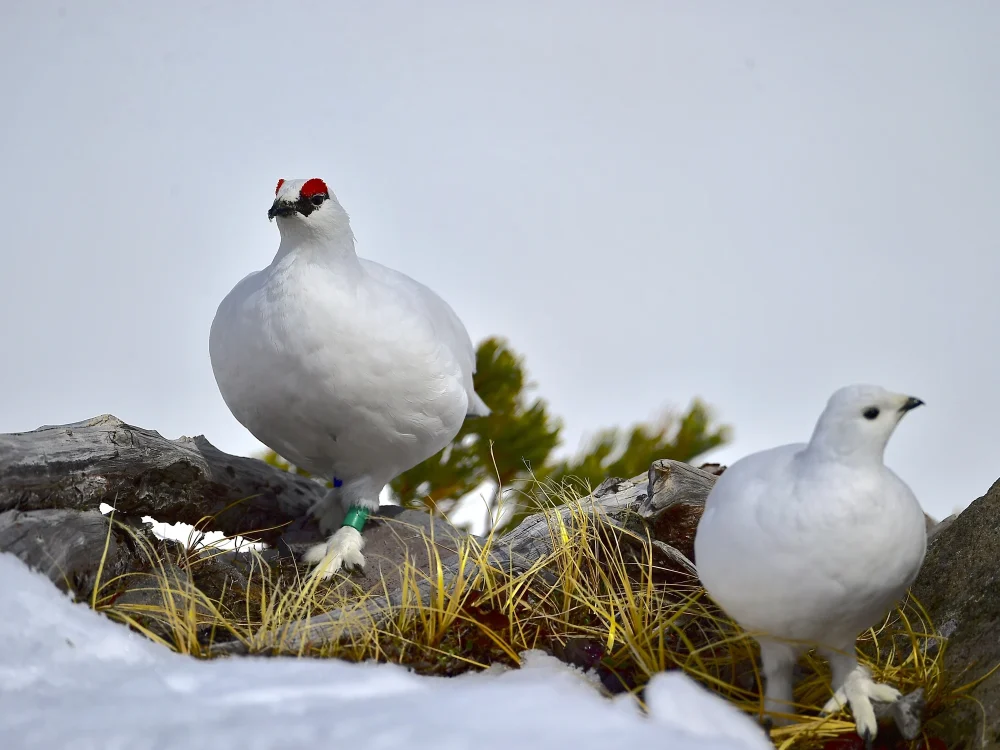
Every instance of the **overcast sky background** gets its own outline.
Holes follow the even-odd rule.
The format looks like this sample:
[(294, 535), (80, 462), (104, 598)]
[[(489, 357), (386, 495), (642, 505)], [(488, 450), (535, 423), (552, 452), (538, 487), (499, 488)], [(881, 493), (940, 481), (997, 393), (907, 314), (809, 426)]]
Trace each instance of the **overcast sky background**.
[(929, 406), (908, 416), (889, 446), (888, 463), (913, 487), (927, 510), (941, 517), (979, 497), (1000, 474), (997, 324), (1000, 251), (1000, 3), (992, 2), (533, 2), (63, 2), (7, 0), (0, 35), (2, 248), (0, 316), (4, 322), (0, 431), (17, 431), (109, 413), (172, 437), (202, 433), (231, 453), (252, 453), (260, 446), (230, 415), (216, 388), (206, 347), (217, 303), (242, 276), (269, 263), (278, 244), (278, 229), (265, 218), (278, 177), (326, 178), (351, 216), (360, 254), (407, 272), (437, 290), (462, 316), (474, 339), (501, 333), (526, 356), (531, 375), (566, 426), (567, 450), (601, 426), (630, 423), (702, 396), (734, 430), (734, 442), (709, 457), (726, 463), (757, 449), (807, 438), (831, 391), (851, 382), (873, 382), (924, 398)]

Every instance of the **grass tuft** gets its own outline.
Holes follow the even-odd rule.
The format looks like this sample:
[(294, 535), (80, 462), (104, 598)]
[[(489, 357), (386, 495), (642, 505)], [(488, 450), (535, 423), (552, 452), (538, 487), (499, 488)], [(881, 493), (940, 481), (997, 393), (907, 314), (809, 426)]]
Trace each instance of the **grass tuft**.
[[(454, 675), (499, 664), (517, 667), (524, 650), (541, 649), (577, 666), (597, 670), (607, 693), (632, 692), (641, 702), (643, 686), (658, 672), (680, 669), (754, 718), (762, 715), (761, 683), (755, 642), (717, 609), (694, 577), (663, 562), (647, 535), (596, 520), (592, 500), (565, 489), (545, 488), (552, 506), (544, 509), (552, 551), (525, 570), (499, 564), (493, 554), (498, 542), (492, 535), (482, 542), (472, 537), (452, 545), (455, 555), (443, 560), (442, 546), (425, 537), (427, 567), (406, 559), (399, 569), (400, 592), (388, 603), (389, 590), (360, 591), (344, 576), (327, 583), (288, 562), (277, 564), (259, 551), (240, 552), (238, 569), (231, 551), (193, 544), (169, 551), (126, 526), (144, 560), (144, 570), (99, 582), (90, 600), (93, 608), (180, 653), (209, 659), (214, 644), (237, 641), (252, 653), (381, 661), (403, 664), (422, 674)], [(929, 718), (966, 696), (972, 685), (957, 686), (942, 669), (946, 643), (935, 633), (926, 611), (911, 597), (859, 640), (858, 655), (878, 680), (898, 686), (905, 693), (923, 687)], [(830, 739), (854, 736), (854, 725), (847, 714), (822, 719), (817, 712), (830, 696), (827, 668), (820, 659), (809, 655), (803, 663), (808, 676), (796, 687), (797, 710), (790, 725), (771, 730), (772, 741), (782, 750), (822, 748)], [(223, 563), (236, 573), (208, 594), (202, 582), (206, 572)], [(321, 614), (339, 609), (335, 624), (324, 623), (324, 641), (312, 644), (305, 638)]]

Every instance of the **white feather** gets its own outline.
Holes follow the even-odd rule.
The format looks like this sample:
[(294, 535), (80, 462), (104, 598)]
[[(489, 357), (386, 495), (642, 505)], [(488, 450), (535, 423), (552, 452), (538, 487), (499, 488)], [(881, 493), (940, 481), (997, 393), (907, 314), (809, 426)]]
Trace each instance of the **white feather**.
[[(476, 353), (467, 331), (451, 308), (435, 292), (401, 273), (356, 256), (348, 216), (332, 194), (312, 213), (277, 217), (282, 240), (270, 266), (241, 280), (219, 306), (210, 334), (210, 355), (218, 386), (232, 413), (252, 434), (283, 457), (315, 475), (344, 483), (329, 498), (377, 510), (379, 491), (394, 477), (438, 452), (454, 438), (468, 413), (489, 413), (472, 387)], [(297, 200), (303, 179), (284, 181), (275, 202)], [(319, 508), (319, 516), (332, 515)]]
[[(892, 691), (860, 685), (865, 679), (853, 655), (858, 634), (877, 623), (902, 596), (918, 574), (926, 548), (925, 516), (914, 494), (883, 462), (884, 448), (909, 403), (907, 397), (872, 386), (853, 386), (839, 391), (832, 396), (808, 444), (788, 445), (757, 453), (737, 461), (719, 477), (707, 500), (695, 539), (696, 564), (701, 581), (712, 598), (745, 629), (760, 637), (769, 711), (781, 711), (781, 704), (791, 699), (791, 671), (798, 656), (813, 644), (832, 662), (834, 690), (860, 701), (855, 711), (861, 729), (871, 730), (868, 711), (860, 702)], [(878, 417), (865, 418), (864, 411), (878, 408)]]

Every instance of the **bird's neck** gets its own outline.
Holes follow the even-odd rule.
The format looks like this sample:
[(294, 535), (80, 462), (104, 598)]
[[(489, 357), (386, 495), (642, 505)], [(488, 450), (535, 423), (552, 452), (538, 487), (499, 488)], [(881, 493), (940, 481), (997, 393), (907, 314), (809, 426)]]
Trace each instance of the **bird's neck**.
[(361, 268), (355, 249), (355, 240), (349, 224), (329, 223), (325, 224), (307, 225), (302, 222), (296, 222), (286, 226), (280, 226), (281, 238), (277, 252), (271, 265), (275, 266), (291, 255), (307, 259), (311, 262), (337, 268), (339, 272), (347, 273), (360, 272)]
[(812, 436), (806, 451), (810, 457), (824, 461), (832, 461), (844, 466), (849, 466), (862, 469), (876, 467), (884, 465), (884, 459), (885, 443), (859, 442), (839, 439), (837, 435), (818, 432)]

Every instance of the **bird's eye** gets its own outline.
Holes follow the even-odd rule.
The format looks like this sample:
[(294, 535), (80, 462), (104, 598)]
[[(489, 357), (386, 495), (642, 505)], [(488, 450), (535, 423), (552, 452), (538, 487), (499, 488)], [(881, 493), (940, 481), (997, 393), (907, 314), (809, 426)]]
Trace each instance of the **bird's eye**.
[(880, 415), (880, 410), (876, 407), (867, 407), (863, 412), (863, 416), (868, 420), (872, 420), (876, 419)]
[(325, 200), (325, 196), (322, 194), (316, 194), (311, 199), (311, 203), (316, 206), (320, 206), (323, 202)]

